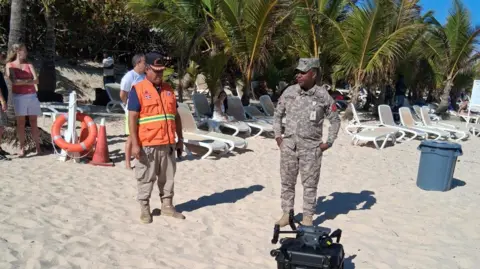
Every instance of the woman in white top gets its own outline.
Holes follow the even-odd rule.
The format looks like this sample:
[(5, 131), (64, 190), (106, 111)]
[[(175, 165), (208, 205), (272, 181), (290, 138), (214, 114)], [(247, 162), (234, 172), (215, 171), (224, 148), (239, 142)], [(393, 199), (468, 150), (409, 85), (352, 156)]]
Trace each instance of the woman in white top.
[(226, 92), (222, 90), (217, 96), (216, 100), (214, 101), (213, 108), (213, 115), (212, 119), (216, 121), (228, 121), (228, 117), (226, 113), (227, 108), (228, 110), (227, 96)]
[(223, 91), (220, 91), (216, 98), (216, 99), (213, 104), (213, 115), (210, 121), (210, 127), (215, 131), (220, 132), (219, 128), (220, 126), (220, 122), (225, 122), (229, 121), (228, 114), (227, 116), (226, 112), (228, 109), (227, 96), (226, 92), (222, 90)]

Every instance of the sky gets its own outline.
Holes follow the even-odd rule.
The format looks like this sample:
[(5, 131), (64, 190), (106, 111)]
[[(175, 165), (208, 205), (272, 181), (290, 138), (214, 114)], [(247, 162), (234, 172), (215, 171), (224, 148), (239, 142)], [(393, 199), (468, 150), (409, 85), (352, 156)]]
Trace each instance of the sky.
[[(446, 18), (449, 14), (449, 10), (451, 9), (453, 1), (451, 0), (419, 0), (423, 8), (422, 14), (429, 10), (433, 10), (436, 18), (439, 22), (443, 24), (446, 22)], [(472, 23), (476, 26), (480, 26), (480, 0), (462, 0), (463, 4), (470, 10), (470, 15)]]

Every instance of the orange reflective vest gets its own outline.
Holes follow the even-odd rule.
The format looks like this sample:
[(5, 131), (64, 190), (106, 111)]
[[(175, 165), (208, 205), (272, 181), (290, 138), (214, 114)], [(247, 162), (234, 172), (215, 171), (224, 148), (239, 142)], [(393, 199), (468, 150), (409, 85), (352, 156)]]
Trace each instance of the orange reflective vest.
[(173, 89), (167, 83), (163, 83), (160, 91), (157, 91), (151, 82), (146, 79), (134, 85), (141, 108), (139, 115), (138, 126), (138, 135), (141, 146), (155, 146), (160, 145), (175, 144), (176, 125), (175, 121), (176, 109), (176, 98)]

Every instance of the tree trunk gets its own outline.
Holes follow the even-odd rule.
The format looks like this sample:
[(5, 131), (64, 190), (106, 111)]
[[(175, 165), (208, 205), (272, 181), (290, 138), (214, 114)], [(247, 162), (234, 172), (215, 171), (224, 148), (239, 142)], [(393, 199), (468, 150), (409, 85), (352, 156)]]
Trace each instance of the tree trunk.
[(25, 4), (25, 0), (12, 0), (11, 3), (10, 24), (10, 28), (8, 40), (8, 48), (10, 49), (13, 44), (20, 43), (25, 43), (25, 23), (26, 19)]
[[(25, 41), (26, 16), (25, 7), (25, 0), (11, 0), (10, 21), (10, 27), (8, 43), (8, 47), (9, 51), (14, 44), (21, 43)], [(13, 103), (12, 84), (11, 86), (10, 80), (7, 80), (9, 93), (9, 96), (7, 101), (8, 105), (7, 117), (8, 119), (8, 126), (15, 127), (16, 125)], [(6, 136), (6, 133), (3, 135)]]
[(54, 94), (56, 87), (56, 77), (55, 62), (56, 50), (55, 27), (55, 21), (53, 17), (49, 8), (45, 8), (44, 15), (46, 23), (46, 30), (44, 48), (44, 53), (42, 63), (42, 65), (39, 76), (39, 98), (41, 102), (56, 101), (55, 94)]
[(252, 68), (248, 68), (247, 71), (245, 78), (245, 84), (242, 96), (241, 97), (242, 102), (243, 106), (248, 106), (250, 102), (251, 86), (252, 72)]
[(453, 87), (453, 79), (448, 79), (446, 82), (446, 84), (442, 94), (440, 98), (441, 100), (439, 106), (436, 111), (436, 114), (442, 114), (448, 111), (448, 101), (452, 87)]

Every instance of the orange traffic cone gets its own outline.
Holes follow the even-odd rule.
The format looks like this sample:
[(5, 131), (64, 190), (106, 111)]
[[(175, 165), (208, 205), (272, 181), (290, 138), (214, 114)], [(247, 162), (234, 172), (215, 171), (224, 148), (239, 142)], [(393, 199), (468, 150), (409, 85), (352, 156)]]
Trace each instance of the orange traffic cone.
[(93, 160), (89, 163), (93, 165), (104, 166), (114, 166), (114, 164), (109, 157), (109, 152), (108, 148), (106, 132), (106, 128), (104, 123), (104, 119), (102, 118), (100, 125), (100, 126), (95, 147), (95, 151), (92, 159)]

